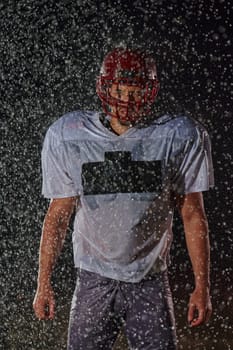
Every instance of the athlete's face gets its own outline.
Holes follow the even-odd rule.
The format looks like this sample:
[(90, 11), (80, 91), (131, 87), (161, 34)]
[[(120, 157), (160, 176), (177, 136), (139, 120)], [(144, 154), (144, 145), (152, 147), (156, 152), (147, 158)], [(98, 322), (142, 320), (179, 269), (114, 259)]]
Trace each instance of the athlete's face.
[(118, 119), (124, 123), (128, 119), (137, 119), (139, 114), (139, 106), (141, 103), (144, 94), (144, 90), (141, 88), (137, 86), (131, 85), (132, 86), (121, 84), (113, 84), (109, 90), (110, 95), (118, 101), (116, 105), (115, 106), (111, 106), (112, 110), (113, 113), (116, 114)]

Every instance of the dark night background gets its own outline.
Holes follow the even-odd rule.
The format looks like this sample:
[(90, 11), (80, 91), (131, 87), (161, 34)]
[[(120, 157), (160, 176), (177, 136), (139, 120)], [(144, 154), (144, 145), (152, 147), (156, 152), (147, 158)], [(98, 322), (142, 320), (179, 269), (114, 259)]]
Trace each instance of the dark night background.
[[(232, 187), (233, 183), (232, 136), (232, 33), (233, 5), (231, 1), (160, 0), (108, 1), (77, 0), (37, 1), (0, 1), (0, 88), (1, 92), (0, 115), (1, 136), (0, 141), (1, 196), (0, 291), (0, 349), (18, 350), (23, 349), (65, 349), (69, 307), (75, 280), (72, 257), (71, 240), (71, 228), (67, 238), (64, 249), (56, 267), (53, 280), (57, 301), (57, 316), (53, 322), (38, 322), (33, 315), (32, 304), (36, 287), (39, 243), (43, 219), (48, 203), (41, 195), (41, 179), (40, 154), (43, 140), (47, 127), (65, 112), (78, 109), (100, 109), (100, 104), (95, 94), (95, 79), (102, 59), (105, 53), (121, 42), (148, 49), (156, 58), (161, 87), (154, 109), (157, 116), (167, 112), (189, 111), (190, 115), (200, 120), (208, 129), (212, 143), (216, 187), (205, 195), (206, 210), (209, 219), (211, 246), (211, 276), (214, 313), (210, 324), (194, 330), (189, 328), (186, 322), (187, 302), (194, 283), (189, 260), (185, 248), (183, 231), (179, 216), (175, 218), (170, 277), (174, 297), (180, 349), (233, 349), (232, 334), (233, 309), (232, 292), (232, 250), (233, 246), (232, 229)], [(119, 344), (119, 349), (126, 348)]]

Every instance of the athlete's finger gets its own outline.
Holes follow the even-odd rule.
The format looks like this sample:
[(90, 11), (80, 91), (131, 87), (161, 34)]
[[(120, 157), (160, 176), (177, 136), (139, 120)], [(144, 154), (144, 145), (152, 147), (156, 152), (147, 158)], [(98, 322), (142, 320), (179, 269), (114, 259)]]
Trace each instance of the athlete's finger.
[(198, 314), (196, 318), (195, 317), (191, 323), (191, 326), (194, 327), (198, 326), (203, 323), (204, 323), (205, 319), (205, 310), (203, 309), (199, 310), (198, 309)]
[(46, 299), (42, 299), (38, 298), (33, 304), (33, 308), (37, 318), (40, 320), (45, 319), (47, 318), (46, 311), (46, 309), (48, 305), (48, 303)]
[(206, 313), (205, 322), (206, 323), (208, 323), (211, 317), (212, 313), (212, 308), (208, 308)]
[(44, 319), (46, 318), (45, 309), (44, 305), (38, 304), (36, 305), (35, 305), (34, 309), (36, 317), (40, 320)]
[(190, 304), (188, 310), (188, 322), (189, 324), (193, 321), (195, 313), (196, 308), (194, 304)]
[(50, 298), (49, 305), (49, 317), (47, 318), (52, 319), (53, 319), (55, 315), (55, 302), (53, 298), (51, 300)]

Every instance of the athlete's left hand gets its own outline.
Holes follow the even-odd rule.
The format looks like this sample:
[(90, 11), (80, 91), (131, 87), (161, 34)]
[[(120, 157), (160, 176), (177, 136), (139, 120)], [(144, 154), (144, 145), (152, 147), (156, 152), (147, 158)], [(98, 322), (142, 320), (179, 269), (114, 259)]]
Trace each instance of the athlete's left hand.
[(208, 322), (211, 316), (212, 312), (212, 306), (209, 293), (209, 288), (205, 287), (205, 288), (196, 287), (190, 297), (188, 313), (188, 321), (191, 327), (199, 326), (200, 325)]

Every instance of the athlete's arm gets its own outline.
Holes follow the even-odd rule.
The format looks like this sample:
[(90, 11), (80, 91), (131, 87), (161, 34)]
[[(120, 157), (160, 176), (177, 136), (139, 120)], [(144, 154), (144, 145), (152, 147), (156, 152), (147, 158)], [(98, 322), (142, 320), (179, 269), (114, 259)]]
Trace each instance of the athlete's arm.
[(68, 197), (70, 198), (52, 199), (45, 217), (42, 232), (39, 255), (39, 263), (38, 282), (36, 294), (34, 299), (33, 306), (36, 316), (40, 319), (50, 319), (54, 318), (55, 303), (53, 290), (51, 284), (51, 277), (53, 268), (61, 251), (70, 219), (76, 203), (77, 197)]
[(208, 224), (205, 212), (202, 194), (201, 192), (199, 193), (192, 193), (177, 197), (177, 204), (183, 221), (186, 241), (188, 251), (191, 261), (193, 269), (195, 281), (195, 288), (190, 297), (188, 315), (188, 321), (192, 327), (208, 322), (211, 315), (212, 309), (209, 293), (209, 280), (210, 250), (209, 243)]

